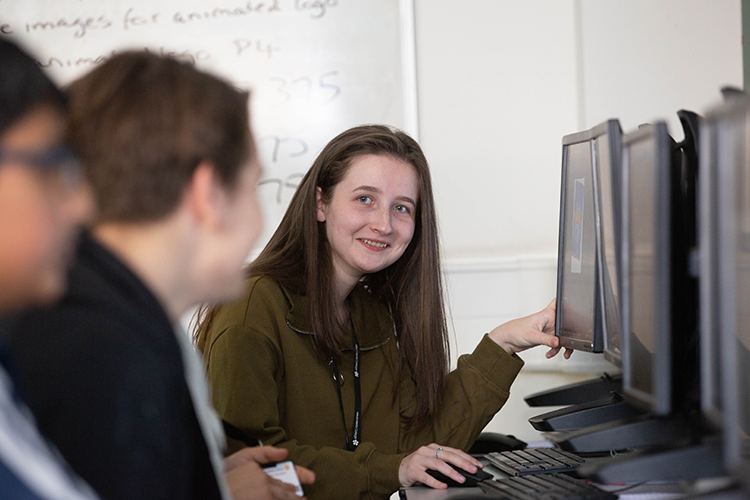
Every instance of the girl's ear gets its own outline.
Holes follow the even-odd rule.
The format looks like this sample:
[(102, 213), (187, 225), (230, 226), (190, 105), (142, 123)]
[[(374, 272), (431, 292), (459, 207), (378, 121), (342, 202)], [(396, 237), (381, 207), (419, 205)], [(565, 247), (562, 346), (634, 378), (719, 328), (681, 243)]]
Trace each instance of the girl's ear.
[(316, 189), (316, 194), (317, 216), (317, 220), (320, 222), (326, 222), (326, 215), (325, 210), (326, 206), (322, 199), (322, 189), (318, 186)]

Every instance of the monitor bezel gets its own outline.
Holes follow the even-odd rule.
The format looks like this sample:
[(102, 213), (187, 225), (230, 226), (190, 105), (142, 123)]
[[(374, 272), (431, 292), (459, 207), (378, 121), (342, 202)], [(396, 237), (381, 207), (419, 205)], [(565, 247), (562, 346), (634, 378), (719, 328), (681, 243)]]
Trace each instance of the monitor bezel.
[[(558, 338), (561, 347), (595, 353), (601, 353), (603, 349), (603, 331), (601, 327), (602, 320), (598, 297), (599, 277), (598, 250), (601, 245), (599, 227), (598, 182), (594, 167), (594, 148), (592, 140), (592, 129), (563, 136), (561, 188), (559, 222), (558, 245), (557, 281), (555, 334)], [(561, 335), (563, 287), (565, 260), (563, 249), (564, 234), (565, 230), (566, 187), (568, 163), (568, 147), (582, 143), (588, 143), (591, 155), (591, 173), (594, 205), (595, 249), (594, 284), (595, 288), (593, 296), (594, 303), (593, 338), (591, 342), (572, 338)]]
[[(716, 147), (715, 152), (716, 192), (723, 195), (716, 198), (717, 237), (713, 249), (717, 265), (715, 269), (716, 287), (716, 323), (720, 331), (719, 338), (721, 358), (720, 376), (721, 396), (721, 408), (716, 410), (720, 411), (722, 416), (724, 465), (744, 484), (750, 486), (750, 461), (742, 460), (742, 444), (740, 426), (741, 403), (738, 389), (741, 385), (738, 352), (735, 348), (739, 300), (737, 296), (736, 275), (735, 267), (737, 242), (743, 239), (738, 233), (736, 191), (736, 178), (738, 162), (747, 162), (744, 149), (748, 147), (748, 121), (750, 117), (750, 100), (735, 98), (707, 115), (706, 120), (710, 123), (724, 121), (724, 134), (716, 132)], [(735, 135), (727, 142), (726, 131), (732, 131), (735, 121), (744, 121), (744, 136), (737, 139)], [(743, 147), (743, 155), (736, 149), (741, 140)], [(731, 263), (723, 266), (719, 263)]]
[(718, 163), (724, 157), (719, 154), (719, 131), (737, 119), (739, 115), (736, 105), (724, 104), (707, 113), (701, 123), (700, 140), (699, 197), (699, 242), (700, 278), (699, 282), (700, 300), (699, 358), (700, 362), (700, 396), (701, 412), (710, 423), (719, 427), (723, 426), (724, 414), (721, 401), (718, 406), (714, 402), (719, 398), (723, 401), (724, 384), (721, 383), (723, 367), (721, 361), (724, 357), (720, 332), (719, 267), (718, 244), (719, 230), (722, 220), (719, 216)]
[[(642, 126), (637, 130), (624, 135), (622, 139), (622, 170), (620, 196), (622, 229), (621, 236), (621, 315), (623, 380), (623, 395), (635, 405), (646, 408), (654, 415), (665, 416), (672, 412), (672, 364), (671, 341), (671, 248), (670, 235), (671, 201), (670, 176), (671, 162), (671, 139), (665, 122), (661, 121)], [(630, 173), (629, 153), (631, 146), (652, 138), (655, 142), (656, 191), (655, 247), (656, 251), (655, 264), (654, 344), (655, 350), (652, 360), (652, 394), (648, 394), (633, 387), (630, 338), (631, 279), (630, 230), (630, 193), (629, 189)]]
[[(608, 343), (608, 327), (604, 281), (606, 260), (604, 249), (604, 226), (605, 222), (601, 220), (602, 216), (601, 206), (602, 200), (601, 192), (602, 188), (599, 156), (596, 147), (596, 142), (601, 136), (606, 135), (609, 148), (610, 179), (612, 183), (610, 196), (612, 200), (614, 214), (613, 221), (613, 228), (615, 243), (615, 266), (617, 277), (617, 293), (621, 298), (620, 283), (621, 266), (620, 262), (621, 244), (621, 219), (622, 215), (620, 199), (621, 169), (622, 130), (618, 119), (611, 119), (591, 129), (591, 137), (593, 154), (593, 165), (597, 181), (598, 198), (597, 213), (597, 231), (599, 235), (597, 249), (599, 300), (602, 335), (602, 351), (605, 359), (616, 366), (622, 368), (622, 360), (621, 355), (611, 349)], [(621, 309), (620, 304), (617, 309)]]

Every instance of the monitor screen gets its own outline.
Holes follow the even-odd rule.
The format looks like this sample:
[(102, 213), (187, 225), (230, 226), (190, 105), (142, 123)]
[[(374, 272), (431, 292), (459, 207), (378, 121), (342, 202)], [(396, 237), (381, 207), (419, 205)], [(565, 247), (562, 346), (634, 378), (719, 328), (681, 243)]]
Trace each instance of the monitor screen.
[(563, 137), (563, 164), (558, 257), (557, 309), (556, 332), (562, 346), (593, 352), (601, 351), (601, 332), (597, 325), (598, 321), (597, 300), (597, 242), (595, 212), (595, 181), (592, 162), (592, 145), (588, 131)]
[(622, 192), (623, 211), (622, 250), (622, 330), (624, 334), (623, 369), (623, 389), (628, 396), (649, 407), (653, 414), (666, 415), (671, 411), (670, 292), (670, 184), (671, 146), (665, 123), (660, 122), (640, 129), (623, 137), (622, 150), (623, 187)]
[(619, 200), (621, 148), (621, 130), (618, 120), (611, 120), (593, 129), (594, 143), (594, 164), (599, 186), (598, 200), (601, 242), (599, 260), (599, 278), (600, 302), (603, 306), (602, 312), (603, 322), (603, 350), (605, 358), (617, 366), (621, 366), (619, 278), (619, 245), (620, 209)]

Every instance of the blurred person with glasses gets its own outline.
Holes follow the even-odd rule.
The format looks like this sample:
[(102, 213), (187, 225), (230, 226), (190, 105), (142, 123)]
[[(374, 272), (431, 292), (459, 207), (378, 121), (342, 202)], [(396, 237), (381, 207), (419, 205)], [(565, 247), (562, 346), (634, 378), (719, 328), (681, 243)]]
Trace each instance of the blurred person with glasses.
[[(93, 205), (88, 186), (83, 182), (77, 157), (64, 143), (67, 115), (66, 97), (44, 74), (34, 60), (13, 43), (0, 39), (0, 318), (26, 307), (48, 303), (62, 296), (66, 286), (66, 272), (72, 257), (80, 226), (91, 214)], [(0, 497), (17, 499), (97, 499), (91, 488), (75, 475), (53, 446), (42, 437), (22, 398), (23, 388), (17, 385), (11, 352), (6, 347), (3, 329), (0, 324)]]

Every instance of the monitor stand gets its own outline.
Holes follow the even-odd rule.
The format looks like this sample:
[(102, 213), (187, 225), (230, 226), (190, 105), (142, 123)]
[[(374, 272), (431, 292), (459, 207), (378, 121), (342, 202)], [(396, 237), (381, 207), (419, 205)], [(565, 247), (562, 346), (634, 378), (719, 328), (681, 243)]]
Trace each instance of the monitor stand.
[(530, 407), (550, 406), (565, 406), (583, 403), (602, 399), (607, 397), (613, 392), (622, 392), (622, 374), (610, 375), (605, 373), (599, 378), (568, 385), (553, 389), (532, 394), (524, 398), (526, 402)]
[(623, 483), (632, 483), (644, 481), (670, 481), (693, 480), (726, 476), (727, 474), (722, 465), (722, 449), (720, 440), (710, 437), (699, 443), (680, 447), (674, 446), (619, 455), (601, 461), (585, 463), (578, 469), (577, 473), (602, 484)]
[(574, 431), (567, 431), (548, 433), (547, 437), (558, 445), (561, 449), (577, 453), (604, 453), (617, 450), (626, 450), (674, 444), (685, 440), (691, 436), (692, 429), (687, 420), (678, 416), (667, 418), (654, 417), (650, 415), (641, 415), (633, 418), (599, 424)]
[(562, 409), (549, 412), (532, 417), (528, 420), (537, 431), (570, 431), (617, 420), (628, 419), (644, 413), (644, 412), (626, 402), (623, 397), (616, 393), (612, 393), (609, 397), (590, 402), (573, 405)]

